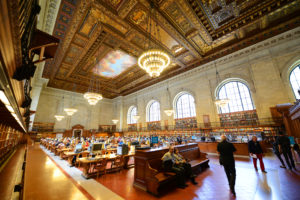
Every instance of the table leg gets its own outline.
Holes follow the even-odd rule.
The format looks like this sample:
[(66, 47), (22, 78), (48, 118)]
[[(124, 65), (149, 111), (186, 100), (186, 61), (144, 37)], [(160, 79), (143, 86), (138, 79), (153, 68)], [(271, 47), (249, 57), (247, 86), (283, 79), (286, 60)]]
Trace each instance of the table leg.
[(87, 163), (82, 163), (83, 173), (82, 171), (82, 176), (87, 179), (89, 178), (89, 166), (91, 166)]
[(74, 166), (73, 165), (72, 160), (73, 160), (73, 156), (68, 156), (68, 162), (70, 167)]

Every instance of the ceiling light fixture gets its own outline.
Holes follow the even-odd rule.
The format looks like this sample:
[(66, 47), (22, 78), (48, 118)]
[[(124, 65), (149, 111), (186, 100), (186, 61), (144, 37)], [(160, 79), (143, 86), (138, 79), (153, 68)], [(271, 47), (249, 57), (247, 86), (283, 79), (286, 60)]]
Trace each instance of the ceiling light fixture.
[(117, 124), (119, 120), (118, 119), (114, 119), (111, 121), (115, 124)]
[[(146, 30), (148, 34), (148, 40), (149, 41), (145, 40), (144, 49), (147, 49), (139, 56), (138, 61), (138, 65), (143, 69), (152, 77), (158, 77), (165, 68), (169, 66), (170, 62), (170, 58), (168, 54), (163, 50), (154, 42), (151, 41), (156, 39), (159, 43), (160, 41), (160, 34), (158, 25), (156, 21), (157, 20), (156, 15), (156, 8), (154, 8), (154, 4), (151, 0), (150, 5), (151, 7), (149, 12), (147, 26)], [(152, 31), (152, 23), (154, 23), (153, 25), (154, 27)]]
[[(75, 102), (74, 98), (74, 94), (73, 93), (70, 100), (71, 102), (71, 107), (65, 108), (64, 107), (64, 111), (68, 114), (66, 115), (71, 116), (78, 111), (76, 108), (72, 108), (74, 107), (73, 102)], [(76, 85), (74, 82), (72, 92), (76, 92)]]
[(172, 109), (168, 109), (170, 110), (164, 110), (165, 114), (168, 116), (172, 116), (173, 113), (174, 115), (174, 110)]
[(98, 102), (99, 101), (103, 98), (101, 94), (91, 92), (87, 92), (84, 94), (84, 98), (87, 99), (88, 103), (91, 105), (96, 105)]
[[(84, 97), (88, 102), (91, 105), (96, 105), (98, 102), (99, 101), (103, 98), (101, 94), (97, 93), (98, 89), (100, 89), (100, 86), (98, 86), (97, 81), (97, 80), (94, 75), (90, 80), (90, 84), (87, 92), (85, 94), (84, 92)], [(94, 86), (95, 84), (95, 88)]]
[[(226, 107), (230, 101), (230, 99), (228, 98), (220, 99), (217, 93), (217, 96), (215, 100), (215, 104), (220, 108), (221, 108), (221, 109)], [(216, 74), (217, 86), (219, 86), (220, 82), (221, 84), (219, 73), (217, 70), (217, 67), (215, 61), (214, 63), (216, 70)]]
[(6, 105), (10, 105), (10, 103), (5, 94), (4, 91), (0, 90), (0, 100)]
[(168, 82), (167, 93), (168, 101), (169, 105), (169, 109), (165, 109), (164, 111), (166, 115), (170, 117), (170, 115), (171, 117), (173, 113), (174, 115), (174, 109), (173, 111), (171, 104), (172, 106), (171, 102), (170, 93), (168, 87), (169, 89), (169, 84)]
[(64, 119), (64, 116), (62, 115), (57, 115), (53, 116), (55, 117), (57, 121), (62, 121), (60, 120)]
[(66, 115), (71, 116), (78, 111), (77, 109), (73, 108), (64, 108), (64, 111), (68, 114)]
[(7, 109), (19, 124), (25, 132), (26, 132), (26, 131), (21, 121), (18, 116), (15, 112), (9, 101), (4, 92), (5, 91), (0, 90), (0, 99)]
[(136, 115), (132, 116), (134, 120), (138, 121), (140, 117), (139, 115)]
[(62, 99), (59, 103), (58, 101), (57, 108), (57, 113), (59, 113), (53, 116), (55, 117), (57, 121), (62, 121), (60, 120), (64, 119), (64, 115), (60, 114), (63, 113), (64, 101), (64, 96), (62, 96)]
[(9, 112), (14, 113), (14, 110), (12, 106), (10, 105), (5, 105)]

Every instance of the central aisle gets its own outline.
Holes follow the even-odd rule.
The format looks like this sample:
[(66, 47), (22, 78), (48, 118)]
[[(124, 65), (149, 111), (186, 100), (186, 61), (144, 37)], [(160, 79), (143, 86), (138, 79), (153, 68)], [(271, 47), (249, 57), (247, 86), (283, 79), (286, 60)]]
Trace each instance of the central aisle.
[(93, 179), (89, 179), (87, 180), (80, 176), (81, 172), (75, 168), (71, 168), (68, 166), (66, 161), (55, 158), (51, 154), (49, 158), (46, 153), (50, 153), (46, 151), (44, 153), (39, 144), (35, 144), (32, 146), (28, 146), (27, 163), (25, 174), (25, 179), (24, 200), (40, 200), (38, 199), (47, 200), (82, 200), (86, 199), (109, 200), (119, 200), (123, 199)]
[(44, 199), (54, 200), (61, 199), (67, 200), (82, 199), (90, 199), (81, 192), (72, 182), (69, 178), (65, 176), (62, 172), (40, 148), (38, 144), (33, 145), (35, 146), (28, 146), (27, 163), (25, 173), (25, 179), (24, 200), (33, 200)]

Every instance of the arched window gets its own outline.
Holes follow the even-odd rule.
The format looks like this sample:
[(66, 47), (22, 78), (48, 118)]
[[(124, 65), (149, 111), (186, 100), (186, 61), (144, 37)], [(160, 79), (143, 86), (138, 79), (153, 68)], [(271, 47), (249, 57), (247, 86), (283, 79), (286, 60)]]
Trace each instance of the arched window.
[(147, 109), (148, 109), (147, 112), (148, 116), (147, 117), (147, 121), (149, 122), (156, 121), (160, 121), (160, 105), (158, 101), (152, 101), (148, 104)]
[(225, 84), (221, 87), (220, 88), (218, 94), (219, 99), (226, 99), (226, 98), (230, 99), (230, 101), (228, 105), (220, 109), (221, 113), (226, 113), (242, 111), (250, 110), (254, 110), (254, 106), (252, 100), (249, 89), (248, 88), (244, 83), (237, 81), (232, 81)]
[(133, 124), (137, 123), (137, 121), (136, 118), (135, 120), (133, 116), (137, 115), (137, 107), (133, 106), (131, 106), (128, 111), (127, 118), (127, 124)]
[(296, 98), (296, 99), (300, 99), (300, 95), (298, 94), (298, 90), (300, 87), (300, 64), (298, 65), (291, 71), (289, 79), (290, 79), (290, 83), (292, 87), (294, 94)]
[(194, 97), (188, 93), (185, 92), (185, 93), (180, 94), (180, 95), (177, 99), (175, 104), (176, 108), (175, 118), (182, 118), (195, 117), (196, 115), (195, 108), (195, 104)]

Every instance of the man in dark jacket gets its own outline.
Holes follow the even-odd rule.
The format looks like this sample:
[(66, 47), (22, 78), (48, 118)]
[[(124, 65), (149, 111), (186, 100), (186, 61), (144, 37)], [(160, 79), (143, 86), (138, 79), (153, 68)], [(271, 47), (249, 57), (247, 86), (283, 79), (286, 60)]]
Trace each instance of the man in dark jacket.
[(289, 167), (290, 171), (292, 168), (296, 169), (295, 166), (295, 165), (291, 151), (291, 147), (289, 138), (282, 133), (284, 132), (279, 132), (279, 136), (280, 135), (277, 139), (277, 142), (279, 146), (279, 151), (283, 153), (284, 157), (286, 162)]
[(253, 159), (253, 163), (256, 171), (258, 170), (257, 167), (257, 159), (259, 159), (260, 163), (261, 172), (266, 173), (263, 161), (263, 152), (261, 147), (258, 141), (256, 136), (253, 136), (251, 141), (248, 142), (248, 148), (250, 155)]
[(286, 168), (285, 164), (281, 157), (281, 155), (279, 149), (277, 138), (277, 137), (278, 136), (274, 137), (274, 141), (272, 141), (272, 146), (274, 154), (277, 156), (280, 161), (282, 165), (279, 167), (284, 168)]
[(226, 140), (226, 136), (222, 134), (221, 138), (221, 142), (218, 144), (217, 149), (220, 155), (220, 164), (224, 166), (224, 169), (229, 183), (230, 189), (232, 193), (234, 196), (236, 195), (234, 187), (235, 185), (236, 176), (235, 161), (233, 156), (233, 152), (237, 151), (236, 150), (232, 143), (227, 142)]

